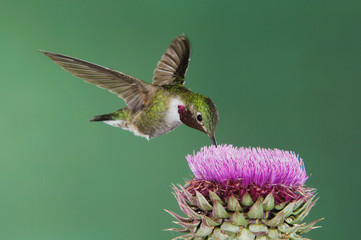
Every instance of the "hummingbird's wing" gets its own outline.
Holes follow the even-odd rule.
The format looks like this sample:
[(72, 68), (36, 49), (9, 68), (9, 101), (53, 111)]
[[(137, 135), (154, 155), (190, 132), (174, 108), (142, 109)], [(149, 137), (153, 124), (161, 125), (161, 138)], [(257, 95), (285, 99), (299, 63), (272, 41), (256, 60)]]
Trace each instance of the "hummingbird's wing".
[(177, 82), (184, 84), (184, 78), (188, 67), (190, 55), (190, 44), (188, 39), (184, 36), (178, 36), (171, 44), (163, 55), (158, 63), (154, 73), (153, 81), (153, 85), (159, 85), (157, 86), (166, 85), (171, 85)]
[(111, 92), (116, 94), (125, 101), (130, 110), (134, 113), (142, 109), (152, 101), (156, 88), (150, 84), (117, 71), (78, 59), (60, 54), (43, 51), (41, 51), (64, 69), (74, 75), (88, 82), (96, 85), (101, 88), (105, 88)]

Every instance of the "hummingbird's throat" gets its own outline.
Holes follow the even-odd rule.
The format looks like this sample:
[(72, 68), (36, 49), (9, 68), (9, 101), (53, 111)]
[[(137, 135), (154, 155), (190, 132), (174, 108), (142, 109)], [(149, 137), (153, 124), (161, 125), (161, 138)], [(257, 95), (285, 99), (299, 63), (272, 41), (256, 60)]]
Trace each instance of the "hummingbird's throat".
[(186, 109), (185, 106), (181, 105), (178, 105), (178, 111), (180, 118), (181, 122), (182, 122), (188, 126), (192, 128), (196, 129), (205, 133), (206, 133), (202, 125), (200, 125), (196, 118), (193, 116), (192, 112)]

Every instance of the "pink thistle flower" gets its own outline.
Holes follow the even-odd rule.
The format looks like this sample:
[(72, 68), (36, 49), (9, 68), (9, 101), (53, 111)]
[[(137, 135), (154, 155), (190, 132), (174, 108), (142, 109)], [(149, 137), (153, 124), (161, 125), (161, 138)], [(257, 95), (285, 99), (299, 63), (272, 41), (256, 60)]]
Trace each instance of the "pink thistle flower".
[(270, 184), (291, 186), (302, 186), (308, 178), (305, 169), (303, 161), (294, 152), (290, 152), (277, 149), (247, 148), (242, 147), (238, 148), (228, 145), (221, 145), (217, 147), (213, 146), (207, 147), (203, 147), (198, 153), (186, 156), (190, 168), (197, 179), (210, 181), (214, 180), (218, 182), (226, 182), (229, 180), (240, 180), (243, 186), (247, 186), (253, 184), (260, 186), (264, 186)]
[(182, 217), (170, 211), (167, 211), (178, 220), (177, 224), (181, 225), (184, 229), (169, 229), (187, 234), (177, 237), (183, 239), (243, 239), (247, 240), (258, 239), (301, 239), (300, 235), (307, 232), (316, 227), (314, 226), (319, 220), (307, 224), (301, 223), (315, 204), (315, 190), (304, 185), (308, 177), (302, 160), (295, 153), (276, 149), (248, 148), (241, 147), (237, 148), (230, 145), (222, 145), (218, 146), (204, 147), (198, 152), (185, 157), (195, 177), (184, 186), (173, 187), (174, 194), (182, 211), (187, 217)]

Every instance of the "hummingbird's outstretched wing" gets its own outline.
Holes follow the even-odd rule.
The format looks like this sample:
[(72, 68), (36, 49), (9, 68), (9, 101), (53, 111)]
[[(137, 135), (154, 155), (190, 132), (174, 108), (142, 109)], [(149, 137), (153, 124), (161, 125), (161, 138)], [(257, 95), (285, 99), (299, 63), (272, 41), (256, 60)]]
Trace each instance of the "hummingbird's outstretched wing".
[(184, 84), (184, 78), (188, 67), (190, 55), (190, 44), (188, 39), (184, 36), (178, 36), (171, 44), (167, 49), (165, 53), (162, 55), (161, 59), (158, 63), (156, 68), (154, 72), (153, 83), (155, 85), (161, 86), (162, 85), (171, 85), (177, 82)]
[(74, 75), (88, 82), (96, 85), (101, 88), (104, 88), (124, 99), (130, 110), (134, 113), (143, 108), (150, 103), (154, 95), (156, 88), (150, 84), (117, 71), (78, 59), (60, 54), (43, 51), (41, 51), (64, 69)]

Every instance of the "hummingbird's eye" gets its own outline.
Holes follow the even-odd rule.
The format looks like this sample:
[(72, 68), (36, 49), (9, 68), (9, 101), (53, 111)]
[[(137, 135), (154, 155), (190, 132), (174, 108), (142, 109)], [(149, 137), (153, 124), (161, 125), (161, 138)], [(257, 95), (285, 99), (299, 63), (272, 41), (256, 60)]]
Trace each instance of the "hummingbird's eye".
[(197, 116), (197, 119), (200, 123), (202, 120), (202, 115), (199, 113)]

